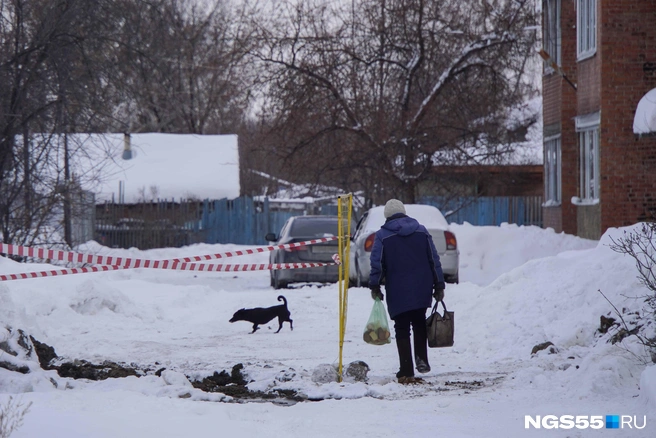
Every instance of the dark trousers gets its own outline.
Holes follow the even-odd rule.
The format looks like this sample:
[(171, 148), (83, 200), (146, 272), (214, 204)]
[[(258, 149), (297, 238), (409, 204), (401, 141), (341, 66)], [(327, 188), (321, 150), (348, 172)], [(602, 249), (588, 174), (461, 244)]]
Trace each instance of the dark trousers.
[(394, 325), (396, 338), (410, 338), (410, 330), (411, 326), (415, 336), (423, 334), (423, 337), (426, 338), (426, 309), (422, 308), (405, 312), (398, 315), (394, 318)]
[(394, 318), (394, 326), (400, 365), (400, 370), (397, 374), (397, 377), (407, 377), (414, 376), (412, 350), (410, 336), (412, 326), (413, 341), (415, 361), (418, 363), (421, 361), (428, 366), (427, 347), (426, 308), (421, 308), (401, 313)]

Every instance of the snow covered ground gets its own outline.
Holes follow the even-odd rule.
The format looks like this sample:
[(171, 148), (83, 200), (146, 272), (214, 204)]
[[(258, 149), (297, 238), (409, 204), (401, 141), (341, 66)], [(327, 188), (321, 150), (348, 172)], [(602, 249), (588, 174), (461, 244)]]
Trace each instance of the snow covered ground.
[[(400, 386), (393, 377), (398, 368), (395, 345), (373, 346), (362, 342), (362, 333), (373, 304), (368, 289), (350, 288), (343, 363), (361, 360), (369, 365), (369, 382), (314, 383), (311, 375), (323, 365), (338, 361), (338, 286), (309, 285), (276, 292), (269, 285), (269, 272), (199, 273), (141, 269), (14, 281), (0, 284), (0, 321), (54, 347), (59, 357), (97, 362), (108, 360), (167, 370), (164, 374), (93, 381), (67, 379), (32, 366), (32, 373), (22, 374), (0, 368), (0, 406), (12, 395), (24, 404), (32, 402), (23, 424), (11, 437), (310, 437), (413, 437), (417, 436), (478, 437), (578, 437), (591, 436), (656, 437), (656, 368), (633, 336), (614, 346), (607, 342), (610, 336), (597, 333), (601, 315), (615, 317), (612, 306), (600, 295), (600, 289), (618, 309), (642, 312), (644, 289), (638, 282), (633, 260), (609, 249), (610, 235), (619, 236), (623, 230), (611, 230), (599, 243), (532, 227), (478, 227), (467, 225), (450, 225), (458, 237), (461, 254), (461, 284), (447, 286), (445, 301), (456, 317), (456, 342), (453, 348), (428, 350), (433, 370), (426, 375), (426, 385)], [(211, 394), (192, 388), (184, 376), (197, 379), (231, 368), (242, 362), (252, 390), (292, 389), (313, 400), (287, 406), (271, 403), (235, 403), (219, 394)], [(525, 415), (635, 416), (643, 429), (525, 429)], [(277, 335), (275, 320), (252, 335), (249, 322), (227, 322), (238, 308), (276, 305), (279, 292), (287, 296), (295, 330), (286, 325)], [(180, 249), (112, 250), (91, 244), (79, 250), (154, 259), (220, 253), (237, 248), (233, 245), (196, 245)], [(45, 269), (50, 265), (27, 265), (0, 258), (0, 274)], [(533, 346), (548, 341), (554, 343), (554, 353), (544, 350), (532, 356)], [(269, 254), (236, 258), (235, 263), (266, 261)]]

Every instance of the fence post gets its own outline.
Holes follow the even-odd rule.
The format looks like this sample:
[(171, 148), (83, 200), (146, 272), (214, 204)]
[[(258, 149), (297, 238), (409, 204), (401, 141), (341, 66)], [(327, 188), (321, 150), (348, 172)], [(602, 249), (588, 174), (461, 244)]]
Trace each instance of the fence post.
[(269, 197), (265, 197), (264, 204), (264, 211), (263, 232), (260, 237), (264, 242), (264, 237), (268, 232), (269, 234), (271, 220), (270, 213)]

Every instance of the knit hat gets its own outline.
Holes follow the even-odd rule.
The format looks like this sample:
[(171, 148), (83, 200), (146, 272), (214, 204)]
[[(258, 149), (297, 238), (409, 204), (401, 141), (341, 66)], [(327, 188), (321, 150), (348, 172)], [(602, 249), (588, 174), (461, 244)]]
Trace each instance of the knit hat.
[(406, 214), (405, 208), (402, 202), (396, 199), (389, 199), (385, 205), (384, 210), (384, 216), (386, 219), (394, 215), (399, 213)]

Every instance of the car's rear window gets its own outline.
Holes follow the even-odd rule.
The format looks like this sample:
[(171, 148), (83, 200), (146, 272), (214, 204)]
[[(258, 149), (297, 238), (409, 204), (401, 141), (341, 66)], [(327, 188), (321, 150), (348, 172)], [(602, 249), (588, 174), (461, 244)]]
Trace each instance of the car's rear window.
[[(449, 224), (440, 211), (435, 207), (427, 205), (411, 204), (405, 204), (407, 215), (417, 220), (420, 224), (424, 225), (427, 229), (437, 228), (445, 230), (449, 228)], [(367, 230), (376, 231), (385, 223), (384, 212), (384, 206), (380, 206), (369, 209), (366, 227)]]
[(294, 221), (290, 230), (290, 235), (293, 237), (323, 237), (338, 236), (338, 222), (336, 218), (334, 219), (298, 219)]

